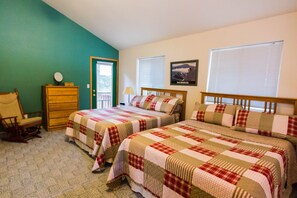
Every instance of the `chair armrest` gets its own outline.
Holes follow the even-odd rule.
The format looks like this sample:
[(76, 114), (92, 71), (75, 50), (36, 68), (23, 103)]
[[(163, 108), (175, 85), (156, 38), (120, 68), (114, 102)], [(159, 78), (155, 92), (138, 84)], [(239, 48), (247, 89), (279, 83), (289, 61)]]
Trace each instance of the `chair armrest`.
[(3, 120), (10, 119), (14, 118), (16, 121), (17, 116), (12, 116), (10, 117), (4, 117), (0, 118), (1, 122)]
[(18, 127), (17, 116), (12, 116), (10, 117), (6, 117), (2, 118), (4, 117), (0, 118), (0, 120), (1, 122), (4, 127), (5, 128)]

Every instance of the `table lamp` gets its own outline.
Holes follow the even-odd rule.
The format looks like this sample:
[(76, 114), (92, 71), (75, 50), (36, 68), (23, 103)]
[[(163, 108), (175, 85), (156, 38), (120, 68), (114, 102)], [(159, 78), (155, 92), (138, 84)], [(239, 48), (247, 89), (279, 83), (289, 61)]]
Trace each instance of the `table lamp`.
[(133, 88), (128, 86), (129, 87), (126, 87), (123, 93), (123, 94), (128, 95), (128, 103), (130, 103), (130, 95), (133, 94), (134, 94), (134, 92)]

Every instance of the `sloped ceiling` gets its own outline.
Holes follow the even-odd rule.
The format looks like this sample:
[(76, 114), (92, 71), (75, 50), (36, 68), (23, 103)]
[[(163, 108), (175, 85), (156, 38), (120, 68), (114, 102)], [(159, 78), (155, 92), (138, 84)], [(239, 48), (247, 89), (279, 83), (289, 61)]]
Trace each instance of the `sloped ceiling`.
[(253, 20), (297, 11), (297, 0), (42, 0), (46, 3), (115, 48), (120, 50), (134, 46), (157, 41), (181, 36), (200, 32)]

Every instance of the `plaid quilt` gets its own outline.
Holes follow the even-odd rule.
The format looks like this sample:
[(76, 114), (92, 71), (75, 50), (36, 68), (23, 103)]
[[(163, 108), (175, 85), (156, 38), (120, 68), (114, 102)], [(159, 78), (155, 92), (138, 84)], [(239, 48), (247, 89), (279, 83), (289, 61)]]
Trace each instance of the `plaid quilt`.
[(236, 132), (231, 135), (227, 133), (220, 133), (209, 130), (203, 129), (194, 125), (189, 125), (187, 121), (163, 127), (149, 130), (129, 136), (120, 146), (118, 153), (109, 173), (107, 184), (108, 188), (114, 188), (123, 178), (127, 178), (133, 189), (140, 192), (145, 196), (162, 197), (276, 197), (280, 197), (286, 180), (288, 165), (288, 150), (286, 146), (293, 147), (288, 142), (282, 143), (286, 145), (282, 148), (282, 144), (267, 144), (260, 141), (253, 141), (235, 137), (232, 137)]
[(117, 107), (106, 109), (83, 110), (72, 113), (69, 117), (68, 123), (65, 134), (74, 139), (77, 144), (96, 158), (93, 166), (92, 171), (101, 170), (104, 166), (105, 162), (112, 162), (116, 154), (120, 144), (126, 137), (136, 132), (166, 125), (173, 124), (175, 120), (173, 115), (145, 110), (134, 107)]

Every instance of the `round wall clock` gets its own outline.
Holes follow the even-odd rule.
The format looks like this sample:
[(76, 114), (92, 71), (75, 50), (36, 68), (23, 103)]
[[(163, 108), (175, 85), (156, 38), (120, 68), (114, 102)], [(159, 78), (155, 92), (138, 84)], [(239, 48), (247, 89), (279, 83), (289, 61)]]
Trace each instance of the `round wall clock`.
[(55, 72), (54, 75), (54, 79), (59, 86), (60, 84), (61, 83), (63, 79), (63, 75), (59, 72)]

